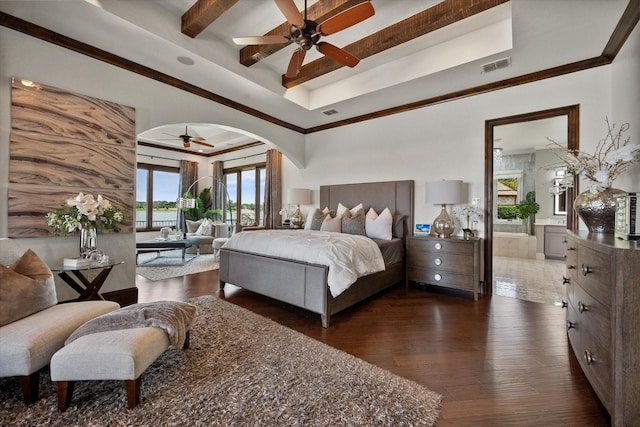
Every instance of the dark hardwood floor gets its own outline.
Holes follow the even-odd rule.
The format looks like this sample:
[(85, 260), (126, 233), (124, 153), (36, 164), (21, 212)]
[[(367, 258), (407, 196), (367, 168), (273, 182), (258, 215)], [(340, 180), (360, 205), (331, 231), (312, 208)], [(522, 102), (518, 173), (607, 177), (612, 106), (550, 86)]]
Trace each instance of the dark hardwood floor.
[(475, 302), (467, 295), (452, 294), (436, 288), (422, 289), (397, 286), (334, 316), (329, 329), (321, 328), (319, 316), (230, 285), (226, 286), (224, 295), (219, 294), (217, 270), (183, 277), (153, 282), (138, 276), (139, 302), (167, 299), (182, 300), (211, 293), (318, 340), (427, 387), (444, 395), (444, 401), (438, 426), (610, 426), (610, 417), (597, 398), (580, 369), (566, 339), (564, 310), (554, 306), (497, 296), (486, 296)]

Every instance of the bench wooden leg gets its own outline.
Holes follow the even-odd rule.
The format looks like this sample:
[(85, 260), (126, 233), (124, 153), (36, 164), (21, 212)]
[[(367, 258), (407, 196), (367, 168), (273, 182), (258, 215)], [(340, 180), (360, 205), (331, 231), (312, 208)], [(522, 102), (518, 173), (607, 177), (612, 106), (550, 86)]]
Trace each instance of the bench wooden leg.
[(132, 409), (136, 407), (140, 400), (141, 376), (136, 379), (132, 380), (125, 380), (125, 382), (127, 397), (128, 409)]
[(33, 403), (38, 400), (39, 390), (39, 371), (32, 373), (33, 374), (18, 377), (21, 387), (23, 396), (23, 400), (26, 405)]
[(62, 412), (66, 411), (71, 402), (72, 397), (75, 383), (72, 381), (56, 381), (57, 389), (57, 395), (58, 411)]

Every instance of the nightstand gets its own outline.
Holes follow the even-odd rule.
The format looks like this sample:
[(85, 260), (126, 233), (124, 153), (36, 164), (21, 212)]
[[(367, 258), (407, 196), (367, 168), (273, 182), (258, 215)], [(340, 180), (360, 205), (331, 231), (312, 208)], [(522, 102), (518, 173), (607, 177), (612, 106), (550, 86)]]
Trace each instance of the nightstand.
[(461, 238), (449, 238), (445, 239), (427, 236), (412, 236), (407, 239), (407, 280), (422, 283), (469, 291), (473, 292), (474, 300), (477, 300), (480, 289), (481, 253), (481, 243), (482, 239), (476, 238), (469, 240), (465, 240)]

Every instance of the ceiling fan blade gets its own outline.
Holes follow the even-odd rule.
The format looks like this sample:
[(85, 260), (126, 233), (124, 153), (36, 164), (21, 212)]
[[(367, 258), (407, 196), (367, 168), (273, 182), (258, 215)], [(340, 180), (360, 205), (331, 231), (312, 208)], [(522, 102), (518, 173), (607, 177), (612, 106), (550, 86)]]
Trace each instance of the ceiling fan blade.
[(319, 24), (316, 31), (324, 35), (329, 35), (340, 31), (367, 19), (375, 14), (374, 8), (369, 1), (365, 1), (342, 12), (334, 16)]
[(300, 28), (304, 27), (304, 20), (300, 12), (295, 4), (293, 0), (274, 0), (276, 4), (282, 13), (290, 24)]
[(342, 64), (350, 67), (354, 67), (358, 64), (360, 60), (356, 57), (342, 49), (333, 45), (329, 43), (323, 42), (319, 42), (317, 45), (317, 49), (324, 55)]
[(292, 55), (285, 75), (288, 78), (294, 78), (298, 75), (306, 54), (306, 51), (302, 49), (296, 49)]
[(280, 44), (288, 43), (292, 40), (284, 36), (280, 35), (272, 35), (268, 36), (259, 36), (237, 37), (233, 38), (234, 43), (240, 45), (257, 45)]
[(193, 142), (202, 142), (206, 141), (206, 139), (202, 137), (192, 137), (189, 139)]
[(203, 141), (199, 141), (193, 138), (192, 137), (191, 142), (197, 144), (208, 147), (213, 148), (215, 148), (215, 146), (204, 142)]

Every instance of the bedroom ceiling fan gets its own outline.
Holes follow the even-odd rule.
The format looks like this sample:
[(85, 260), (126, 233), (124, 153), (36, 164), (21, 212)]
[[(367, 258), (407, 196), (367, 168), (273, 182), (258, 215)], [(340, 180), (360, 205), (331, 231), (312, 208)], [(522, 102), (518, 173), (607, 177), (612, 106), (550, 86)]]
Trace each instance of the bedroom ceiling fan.
[(173, 135), (168, 133), (164, 133), (165, 135), (169, 135), (174, 138), (165, 138), (160, 140), (173, 140), (177, 139), (183, 141), (183, 148), (190, 148), (192, 143), (198, 144), (207, 147), (214, 148), (214, 145), (209, 144), (205, 142), (205, 138), (199, 137), (194, 137), (188, 134), (188, 125), (185, 125), (185, 130), (184, 134), (178, 135)]
[(290, 60), (285, 76), (290, 79), (296, 77), (300, 70), (307, 51), (314, 45), (319, 52), (335, 61), (352, 68), (360, 62), (358, 58), (338, 47), (329, 43), (320, 41), (321, 36), (326, 36), (340, 31), (367, 19), (375, 14), (374, 8), (368, 0), (341, 12), (334, 16), (320, 23), (307, 19), (307, 0), (305, 0), (304, 19), (293, 0), (273, 0), (276, 4), (291, 26), (289, 35), (278, 35), (243, 37), (232, 38), (236, 44), (243, 45), (281, 44), (293, 41), (299, 46), (294, 52)]

